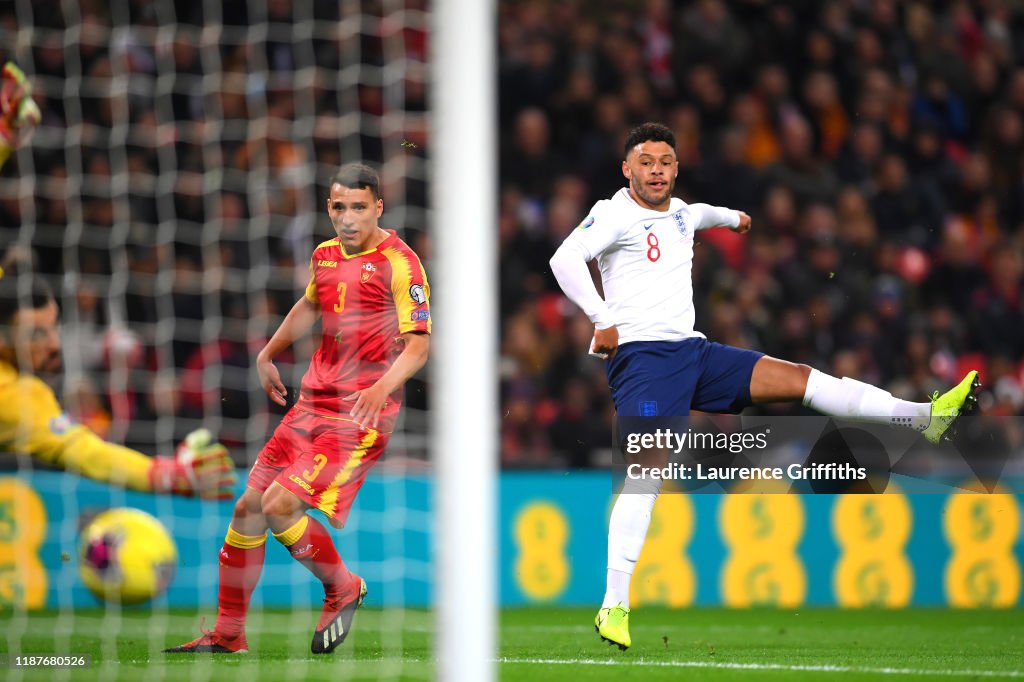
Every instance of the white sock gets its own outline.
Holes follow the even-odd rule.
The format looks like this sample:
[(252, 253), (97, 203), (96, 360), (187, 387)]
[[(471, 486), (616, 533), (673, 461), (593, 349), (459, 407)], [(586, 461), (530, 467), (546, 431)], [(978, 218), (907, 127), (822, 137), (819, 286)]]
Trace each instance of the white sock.
[(621, 571), (609, 568), (607, 572), (605, 597), (602, 603), (602, 608), (607, 608), (621, 604), (624, 608), (629, 608), (629, 598), (631, 579), (631, 573)]
[(650, 522), (652, 510), (662, 483), (658, 479), (638, 480), (627, 478), (622, 491), (617, 497), (609, 521), (608, 546), (608, 565), (606, 589), (602, 608), (619, 605), (629, 608), (629, 591), (631, 577), (642, 548)]
[(895, 398), (890, 393), (865, 383), (845, 377), (840, 380), (812, 368), (802, 404), (826, 415), (908, 427), (922, 432), (927, 427), (930, 419), (931, 403), (917, 403)]

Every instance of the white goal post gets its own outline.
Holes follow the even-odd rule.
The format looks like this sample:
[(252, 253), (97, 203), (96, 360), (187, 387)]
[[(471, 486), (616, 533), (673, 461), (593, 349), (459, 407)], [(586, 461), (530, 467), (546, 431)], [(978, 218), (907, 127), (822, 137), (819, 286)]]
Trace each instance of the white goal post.
[(494, 679), (496, 627), (496, 544), (495, 531), (497, 444), (497, 267), (496, 12), (494, 0), (438, 0), (433, 7), (432, 42), (431, 228), (436, 256), (433, 297), (436, 316), (432, 349), (432, 458), (435, 462), (437, 525), (435, 553), (437, 679), (453, 682), (489, 682)]

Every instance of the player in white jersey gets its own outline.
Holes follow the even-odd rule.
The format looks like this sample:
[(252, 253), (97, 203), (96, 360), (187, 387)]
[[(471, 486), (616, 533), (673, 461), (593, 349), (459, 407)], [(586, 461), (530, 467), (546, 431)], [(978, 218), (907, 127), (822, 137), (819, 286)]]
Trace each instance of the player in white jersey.
[[(745, 212), (702, 204), (688, 204), (672, 196), (678, 169), (674, 135), (664, 124), (646, 123), (631, 131), (625, 143), (622, 171), (629, 184), (608, 200), (598, 202), (580, 226), (569, 235), (550, 260), (552, 271), (566, 295), (582, 308), (596, 327), (590, 353), (604, 357), (609, 384), (619, 417), (675, 417), (688, 415), (691, 410), (735, 413), (753, 404), (798, 401), (822, 414), (905, 426), (918, 430), (933, 444), (948, 435), (955, 420), (974, 406), (979, 374), (972, 370), (955, 388), (925, 404), (896, 399), (888, 392), (853, 379), (833, 377), (811, 368), (750, 351), (712, 343), (695, 329), (691, 272), (694, 232), (721, 225), (743, 234), (751, 228), (751, 219)], [(661, 480), (627, 478), (609, 519), (607, 590), (594, 624), (602, 639), (625, 650), (631, 643), (628, 629), (630, 580), (646, 535)], [(594, 285), (586, 263), (597, 258), (604, 290), (603, 300)]]

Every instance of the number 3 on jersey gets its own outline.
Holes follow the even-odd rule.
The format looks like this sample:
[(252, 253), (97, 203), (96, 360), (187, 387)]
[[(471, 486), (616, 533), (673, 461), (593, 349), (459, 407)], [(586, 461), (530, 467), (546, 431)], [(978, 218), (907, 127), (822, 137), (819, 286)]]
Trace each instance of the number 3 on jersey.
[(345, 300), (347, 289), (347, 282), (339, 282), (337, 286), (338, 296), (338, 303), (334, 304), (333, 308), (334, 312), (339, 313), (343, 312), (345, 305)]
[(303, 477), (308, 482), (313, 482), (327, 463), (328, 459), (323, 453), (317, 453), (314, 457), (314, 468), (303, 471)]
[(657, 236), (653, 232), (647, 234), (647, 242), (649, 247), (647, 253), (647, 257), (651, 262), (655, 262), (660, 258), (661, 253)]

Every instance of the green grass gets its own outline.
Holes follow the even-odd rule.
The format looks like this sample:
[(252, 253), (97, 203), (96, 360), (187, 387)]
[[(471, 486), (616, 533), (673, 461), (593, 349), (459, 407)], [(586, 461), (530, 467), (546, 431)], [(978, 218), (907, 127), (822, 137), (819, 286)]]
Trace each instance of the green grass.
[[(642, 608), (632, 614), (633, 648), (623, 653), (600, 642), (592, 628), (592, 609), (523, 608), (501, 613), (499, 679), (531, 682), (609, 680), (733, 680), (992, 679), (1024, 679), (1024, 612), (1000, 611), (905, 610), (901, 611), (842, 611), (830, 609), (748, 610), (695, 609), (682, 611)], [(0, 669), (1, 680), (187, 680), (191, 682), (242, 680), (433, 680), (432, 646), (433, 616), (424, 610), (365, 610), (358, 613), (354, 633), (331, 657), (315, 657), (307, 652), (316, 611), (257, 610), (249, 618), (250, 655), (213, 657), (165, 656), (159, 650), (198, 635), (198, 614), (191, 611), (105, 613), (100, 610), (80, 611), (64, 616), (52, 611), (0, 616), (0, 653), (89, 653), (94, 664), (87, 670), (48, 670)]]

